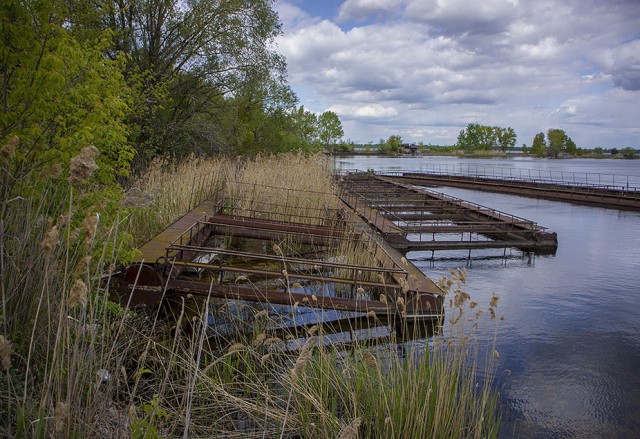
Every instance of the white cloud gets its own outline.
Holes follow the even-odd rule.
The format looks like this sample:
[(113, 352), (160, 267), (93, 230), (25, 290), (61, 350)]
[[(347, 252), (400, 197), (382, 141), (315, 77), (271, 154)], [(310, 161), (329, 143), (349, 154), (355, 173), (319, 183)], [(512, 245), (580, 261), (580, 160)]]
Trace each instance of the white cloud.
[(559, 54), (561, 49), (554, 37), (546, 37), (534, 44), (523, 44), (518, 49), (522, 57), (531, 60), (540, 60), (553, 58)]
[(363, 21), (372, 16), (391, 13), (398, 10), (404, 2), (403, 0), (347, 0), (339, 7), (338, 21)]
[[(408, 141), (454, 143), (458, 132), (470, 122), (513, 127), (519, 135), (518, 143), (529, 143), (534, 134), (552, 127), (565, 129), (579, 146), (615, 145), (617, 141), (640, 146), (637, 123), (628, 116), (640, 113), (640, 44), (636, 23), (640, 21), (640, 7), (633, 1), (618, 1), (613, 4), (591, 0), (541, 0), (535, 3), (501, 0), (491, 0), (470, 8), (462, 0), (346, 0), (337, 12), (342, 19), (368, 19), (367, 23), (343, 29), (339, 23), (307, 16), (302, 11), (280, 5), (287, 13), (284, 24), (285, 35), (278, 39), (278, 46), (287, 59), (293, 89), (313, 90), (314, 101), (301, 103), (317, 113), (333, 108), (343, 120), (346, 137), (363, 142), (398, 133)], [(608, 114), (599, 114), (599, 108), (607, 108)], [(616, 129), (606, 129), (607, 122), (614, 125)], [(388, 11), (386, 20), (378, 13)]]
[(388, 107), (378, 104), (374, 104), (359, 106), (338, 104), (329, 108), (329, 110), (336, 112), (338, 115), (347, 119), (367, 119), (365, 120), (384, 118), (392, 118), (398, 115), (398, 111), (392, 107)]
[(611, 61), (607, 70), (613, 75), (615, 84), (627, 90), (640, 90), (640, 39), (635, 40), (621, 45), (611, 51)]
[(466, 0), (411, 0), (405, 11), (405, 17), (410, 20), (429, 24), (448, 34), (454, 33), (493, 33), (501, 31), (508, 23), (516, 11), (515, 2), (508, 0), (485, 0), (471, 4)]
[(319, 19), (311, 16), (294, 4), (284, 1), (280, 1), (275, 4), (275, 9), (278, 14), (281, 21), (285, 26), (285, 31), (288, 31), (292, 29), (300, 29), (319, 21)]

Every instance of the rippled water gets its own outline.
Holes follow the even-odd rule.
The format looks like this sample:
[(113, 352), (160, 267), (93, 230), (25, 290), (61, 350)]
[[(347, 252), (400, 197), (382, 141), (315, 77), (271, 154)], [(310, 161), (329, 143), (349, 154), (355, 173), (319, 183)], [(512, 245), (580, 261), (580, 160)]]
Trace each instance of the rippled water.
[[(471, 261), (467, 260), (468, 253), (436, 252), (434, 261), (430, 253), (412, 252), (407, 255), (432, 278), (447, 274), (449, 267), (468, 266), (467, 290), (475, 299), (487, 303), (493, 292), (501, 296), (499, 310), (506, 318), (499, 324), (497, 348), (500, 354), (496, 387), (500, 392), (505, 423), (500, 437), (563, 438), (627, 438), (640, 437), (640, 213), (573, 205), (565, 203), (451, 188), (439, 188), (442, 192), (532, 220), (558, 234), (559, 247), (555, 256), (531, 257), (519, 251), (473, 251)], [(442, 157), (408, 158), (351, 157), (338, 159), (335, 166), (353, 169), (418, 169), (432, 163), (470, 163), (535, 169), (551, 167), (569, 172), (593, 172), (640, 175), (640, 161), (614, 160), (533, 160), (503, 159), (479, 160)]]

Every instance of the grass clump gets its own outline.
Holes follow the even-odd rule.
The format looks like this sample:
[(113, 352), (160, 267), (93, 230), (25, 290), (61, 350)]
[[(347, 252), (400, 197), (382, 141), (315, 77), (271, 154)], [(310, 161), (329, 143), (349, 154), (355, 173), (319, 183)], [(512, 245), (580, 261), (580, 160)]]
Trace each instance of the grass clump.
[(210, 197), (223, 191), (227, 181), (235, 174), (236, 164), (227, 158), (211, 159), (199, 158), (195, 156), (177, 163), (160, 159), (153, 161), (144, 174), (139, 176), (133, 180), (125, 195), (124, 202), (125, 206), (132, 207), (127, 226), (137, 244), (146, 242), (185, 213), (192, 209)]
[(477, 380), (478, 345), (470, 342), (474, 330), (465, 326), (469, 320), (460, 317), (470, 315), (474, 326), (481, 321), (481, 314), (470, 312), (470, 302), (460, 297), (466, 295), (458, 287), (454, 290), (450, 287), (461, 281), (457, 271), (451, 278), (441, 281), (444, 286), (453, 279), (445, 291), (452, 296), (450, 312), (455, 312), (459, 319), (449, 325), (448, 334), (435, 337), (426, 345), (421, 342), (395, 342), (372, 349), (358, 344), (348, 353), (338, 351), (330, 347), (323, 347), (307, 362), (303, 373), (285, 375), (287, 385), (294, 401), (295, 411), (300, 418), (304, 437), (392, 437), (396, 438), (417, 437), (455, 438), (462, 437), (475, 438), (496, 437), (498, 432), (497, 395), (490, 389), (494, 357), (489, 357), (485, 366), (488, 376), (482, 383)]
[(235, 178), (227, 180), (227, 196), (231, 199), (234, 214), (283, 221), (291, 221), (310, 224), (325, 224), (334, 220), (339, 201), (336, 195), (335, 184), (328, 170), (328, 160), (322, 156), (305, 156), (301, 154), (290, 153), (277, 156), (259, 156), (240, 165)]
[[(154, 194), (150, 205), (122, 206), (118, 192), (100, 192), (88, 182), (46, 181), (3, 194), (0, 241), (1, 298), (0, 367), (0, 435), (4, 437), (334, 437), (447, 437), (493, 435), (495, 421), (489, 384), (475, 388), (473, 345), (448, 336), (437, 337), (429, 346), (423, 343), (393, 344), (373, 350), (357, 342), (348, 353), (328, 343), (321, 329), (308, 330), (310, 337), (271, 331), (280, 323), (280, 314), (265, 306), (182, 297), (174, 305), (174, 318), (166, 318), (159, 309), (136, 313), (113, 302), (110, 289), (118, 261), (128, 259), (133, 245), (127, 234), (134, 233), (139, 243), (223, 187), (253, 201), (284, 197), (280, 189), (249, 194), (237, 183), (254, 177), (254, 187), (276, 186), (275, 174), (292, 194), (295, 182), (308, 182), (315, 171), (319, 180), (312, 186), (320, 196), (309, 204), (315, 209), (334, 209), (336, 196), (330, 196), (333, 183), (326, 171), (321, 183), (318, 159), (287, 155), (281, 164), (291, 175), (280, 174), (274, 158), (263, 158), (251, 163), (195, 161), (166, 168), (158, 164), (134, 183), (142, 194)], [(449, 285), (454, 306), (462, 305), (455, 282)], [(304, 202), (293, 199), (280, 204), (292, 208), (300, 201), (305, 217)], [(296, 309), (290, 309), (291, 320), (296, 320)]]

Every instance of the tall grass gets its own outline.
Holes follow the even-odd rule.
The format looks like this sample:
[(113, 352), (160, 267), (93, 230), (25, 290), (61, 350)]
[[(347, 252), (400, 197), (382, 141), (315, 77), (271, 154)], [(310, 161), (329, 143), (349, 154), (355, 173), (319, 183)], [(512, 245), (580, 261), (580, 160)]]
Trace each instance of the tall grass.
[(246, 216), (258, 216), (266, 219), (281, 220), (289, 220), (302, 223), (323, 224), (333, 219), (338, 205), (338, 199), (335, 193), (335, 184), (328, 172), (328, 163), (326, 158), (321, 156), (305, 156), (301, 154), (287, 154), (279, 156), (265, 156), (243, 163), (237, 173), (236, 178), (227, 180), (227, 195), (232, 200), (233, 213)]
[(5, 437), (69, 436), (97, 428), (110, 429), (109, 423), (116, 418), (109, 398), (103, 398), (102, 380), (117, 369), (114, 363), (123, 362), (122, 351), (114, 349), (117, 331), (113, 331), (111, 319), (121, 313), (108, 299), (108, 282), (102, 282), (114, 269), (113, 263), (123, 244), (118, 232), (118, 222), (107, 224), (96, 214), (102, 201), (94, 197), (90, 187), (79, 185), (69, 186), (58, 180), (47, 183), (33, 183), (31, 187), (15, 188), (30, 196), (17, 195), (3, 201), (2, 232), (2, 326), (4, 342), (5, 368), (0, 382), (3, 415), (0, 421), (0, 434)]
[[(303, 371), (286, 375), (286, 382), (295, 402), (295, 412), (301, 417), (304, 437), (391, 437), (400, 438), (415, 437), (454, 438), (461, 437), (480, 438), (497, 436), (499, 421), (496, 409), (496, 396), (491, 390), (491, 372), (493, 368), (493, 356), (485, 366), (490, 375), (482, 383), (478, 383), (477, 346), (470, 341), (474, 331), (465, 325), (470, 321), (474, 324), (486, 323), (473, 302), (468, 303), (461, 289), (461, 272), (453, 272), (451, 278), (442, 281), (446, 294), (453, 296), (449, 311), (457, 316), (446, 335), (436, 337), (427, 345), (417, 342), (406, 342), (401, 344), (402, 349), (393, 343), (373, 349), (358, 344), (347, 354), (324, 347), (314, 356), (309, 359)], [(476, 310), (471, 313), (470, 303)]]
[(125, 197), (125, 203), (133, 207), (127, 226), (138, 244), (144, 243), (185, 213), (215, 194), (223, 191), (228, 180), (235, 177), (237, 165), (229, 159), (223, 158), (214, 160), (195, 157), (191, 157), (186, 160), (176, 163), (160, 159), (153, 161), (144, 174), (137, 177), (131, 184)]
[[(177, 305), (174, 319), (163, 318), (159, 310), (132, 312), (111, 301), (110, 286), (118, 258), (130, 250), (122, 238), (124, 231), (135, 233), (139, 242), (221, 188), (254, 178), (255, 186), (277, 186), (274, 173), (292, 190), (298, 183), (323, 195), (331, 192), (332, 180), (326, 175), (323, 183), (308, 183), (317, 166), (316, 159), (288, 156), (281, 162), (291, 175), (275, 171), (277, 159), (263, 158), (264, 171), (255, 163), (233, 163), (225, 160), (193, 162), (163, 169), (159, 164), (135, 183), (142, 194), (153, 193), (152, 206), (125, 208), (107, 221), (105, 213), (99, 217), (102, 201), (91, 196), (93, 187), (80, 185), (38, 184), (2, 199), (1, 243), (2, 321), (0, 343), (0, 435), (4, 437), (340, 437), (421, 437), (422, 433), (443, 437), (468, 437), (493, 436), (496, 423), (489, 386), (476, 387), (474, 347), (458, 333), (445, 334), (428, 344), (406, 344), (402, 355), (393, 344), (375, 351), (357, 342), (347, 354), (325, 343), (320, 329), (309, 329), (309, 337), (294, 339), (294, 334), (274, 336), (270, 328), (278, 324), (280, 317), (257, 305), (182, 298)], [(462, 305), (455, 280), (449, 285), (454, 306)], [(314, 206), (335, 206), (330, 196), (324, 201), (314, 201)], [(205, 326), (211, 315), (225, 325)]]

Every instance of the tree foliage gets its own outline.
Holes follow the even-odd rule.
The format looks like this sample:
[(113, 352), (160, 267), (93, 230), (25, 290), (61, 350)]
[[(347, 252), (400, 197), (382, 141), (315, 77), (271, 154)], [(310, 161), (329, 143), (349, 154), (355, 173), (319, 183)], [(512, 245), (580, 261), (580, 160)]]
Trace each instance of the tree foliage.
[(395, 155), (400, 154), (402, 147), (403, 141), (401, 136), (397, 135), (392, 135), (385, 141), (381, 138), (381, 149), (384, 153)]
[(557, 158), (564, 154), (571, 155), (578, 155), (580, 152), (573, 140), (568, 136), (564, 130), (558, 129), (549, 129), (546, 134), (541, 132), (536, 134), (534, 137), (531, 149), (531, 153), (538, 157), (548, 157)]
[(320, 149), (322, 143), (334, 145), (344, 134), (337, 114), (329, 112), (318, 116), (298, 106), (297, 98), (286, 82), (286, 66), (281, 56), (274, 51), (272, 41), (281, 31), (273, 0), (97, 0), (90, 2), (78, 0), (8, 0), (2, 4), (2, 85), (0, 131), (0, 147), (13, 136), (19, 137), (16, 166), (24, 173), (32, 173), (57, 161), (64, 164), (85, 145), (94, 144), (99, 150), (99, 179), (114, 182), (118, 176), (126, 175), (129, 165), (143, 166), (155, 157), (222, 153), (237, 154), (296, 150), (311, 151)]
[(566, 133), (564, 130), (558, 129), (549, 129), (547, 132), (548, 147), (547, 148), (547, 155), (557, 159), (561, 154), (570, 153), (575, 153), (576, 149), (576, 145)]
[(531, 149), (531, 153), (538, 157), (543, 157), (546, 152), (546, 141), (544, 133), (540, 132), (535, 135), (532, 144)]
[(486, 151), (493, 150), (507, 151), (514, 148), (517, 140), (517, 136), (514, 129), (510, 127), (506, 128), (495, 126), (487, 126), (478, 124), (470, 123), (466, 128), (459, 133), (456, 146), (460, 149), (469, 152), (480, 150)]
[[(129, 114), (130, 140), (138, 152), (138, 160), (143, 163), (156, 155), (185, 155), (198, 150), (205, 153), (228, 152), (239, 145), (246, 149), (247, 142), (273, 137), (274, 133), (261, 130), (267, 118), (279, 118), (278, 111), (272, 104), (279, 97), (274, 88), (286, 87), (286, 69), (284, 59), (272, 49), (272, 41), (281, 31), (277, 13), (273, 10), (274, 0), (189, 0), (101, 0), (89, 3), (78, 0), (67, 0), (78, 7), (71, 20), (82, 37), (101, 30), (108, 30), (112, 36), (110, 49), (105, 52), (112, 60), (124, 53), (128, 61), (124, 73), (127, 83), (134, 93), (134, 106)], [(250, 149), (258, 149), (254, 144)]]
[(327, 147), (332, 147), (344, 134), (341, 122), (337, 114), (331, 111), (324, 111), (318, 118), (318, 135), (321, 142)]
[(636, 150), (630, 147), (625, 147), (620, 151), (625, 159), (632, 159), (636, 157)]
[(108, 32), (94, 33), (93, 38), (79, 43), (67, 26), (68, 13), (63, 2), (11, 0), (3, 3), (0, 10), (2, 25), (2, 86), (0, 122), (0, 146), (15, 136), (18, 140), (11, 172), (13, 181), (35, 175), (44, 168), (56, 166), (67, 167), (71, 157), (88, 145), (94, 145), (100, 152), (97, 158), (99, 166), (98, 177), (103, 183), (114, 184), (116, 176), (126, 174), (134, 152), (127, 144), (128, 128), (124, 122), (131, 100), (131, 95), (121, 72), (123, 66), (121, 58), (105, 59), (104, 54), (109, 46)]

